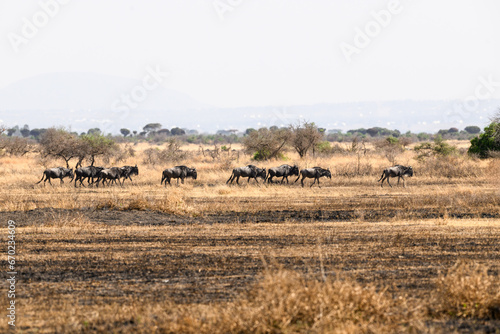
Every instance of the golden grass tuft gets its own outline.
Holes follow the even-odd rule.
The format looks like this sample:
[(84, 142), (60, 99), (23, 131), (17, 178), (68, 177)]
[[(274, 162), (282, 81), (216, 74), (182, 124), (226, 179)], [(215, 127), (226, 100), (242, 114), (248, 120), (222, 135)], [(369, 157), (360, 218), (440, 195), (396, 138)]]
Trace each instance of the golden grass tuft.
[(488, 275), (488, 266), (468, 262), (458, 261), (455, 266), (449, 269), (446, 275), (442, 274), (437, 278), (435, 301), (435, 307), (437, 312), (446, 314), (453, 317), (464, 318), (500, 319), (500, 279), (498, 276)]

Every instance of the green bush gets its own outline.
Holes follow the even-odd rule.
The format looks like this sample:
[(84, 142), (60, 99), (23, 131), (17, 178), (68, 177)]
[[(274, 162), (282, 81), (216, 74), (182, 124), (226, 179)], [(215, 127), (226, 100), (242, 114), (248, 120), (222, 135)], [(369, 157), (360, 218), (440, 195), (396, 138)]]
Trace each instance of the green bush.
[(444, 141), (440, 135), (435, 137), (434, 143), (426, 142), (415, 146), (414, 149), (418, 154), (418, 159), (422, 159), (426, 157), (435, 156), (448, 156), (457, 152), (456, 147), (449, 144)]
[(500, 130), (500, 123), (491, 123), (489, 126), (485, 127), (484, 132), (471, 140), (471, 145), (468, 151), (469, 154), (475, 154), (482, 158), (486, 158), (489, 157), (491, 151), (500, 151), (500, 138), (498, 138), (498, 134)]

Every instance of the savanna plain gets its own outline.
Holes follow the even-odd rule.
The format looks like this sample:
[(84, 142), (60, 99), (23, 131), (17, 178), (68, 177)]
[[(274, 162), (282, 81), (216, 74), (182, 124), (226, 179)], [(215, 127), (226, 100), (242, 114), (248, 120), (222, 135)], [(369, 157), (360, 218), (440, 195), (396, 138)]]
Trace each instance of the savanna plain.
[[(474, 159), (462, 154), (417, 160), (415, 151), (409, 150), (397, 156), (397, 163), (412, 166), (415, 172), (413, 178), (406, 177), (406, 188), (391, 178), (392, 188), (377, 182), (384, 168), (392, 164), (372, 147), (363, 152), (308, 156), (302, 160), (291, 151), (286, 153), (288, 160), (257, 162), (237, 151), (228, 151), (214, 157), (193, 146), (182, 147), (189, 153), (183, 160), (166, 164), (146, 162), (144, 152), (150, 144), (133, 145), (134, 155), (118, 161), (98, 161), (97, 165), (139, 165), (139, 174), (122, 186), (78, 187), (68, 181), (52, 180), (53, 185), (38, 183), (45, 168), (61, 165), (60, 161), (43, 161), (34, 156), (0, 158), (0, 209), (3, 249), (7, 248), (7, 220), (15, 220), (18, 281), (16, 285), (17, 332), (26, 333), (500, 333), (500, 161), (496, 159)], [(288, 184), (270, 184), (240, 179), (240, 185), (226, 185), (233, 168), (250, 164), (268, 168), (286, 163), (301, 168), (319, 166), (331, 169), (332, 179), (320, 178), (320, 188), (307, 178), (303, 188), (293, 175)], [(197, 168), (198, 179), (186, 179), (184, 184), (160, 185), (162, 169), (182, 164)], [(0, 331), (9, 331), (6, 316), (7, 295), (3, 292), (0, 297), (3, 312)], [(7, 273), (7, 258), (5, 254), (1, 260), (3, 270)], [(8, 291), (8, 281), (2, 280), (2, 291)], [(451, 143), (466, 149), (467, 142)]]

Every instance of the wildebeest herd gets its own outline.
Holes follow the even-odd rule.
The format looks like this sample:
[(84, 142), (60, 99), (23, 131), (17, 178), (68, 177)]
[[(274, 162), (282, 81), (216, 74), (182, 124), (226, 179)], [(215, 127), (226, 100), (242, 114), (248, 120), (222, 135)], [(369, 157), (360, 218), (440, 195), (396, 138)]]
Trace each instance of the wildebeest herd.
[[(136, 164), (135, 166), (113, 167), (109, 168), (90, 166), (77, 168), (73, 173), (73, 169), (59, 167), (46, 169), (43, 173), (42, 179), (35, 184), (48, 181), (52, 186), (51, 179), (60, 179), (61, 184), (65, 182), (63, 180), (66, 176), (71, 178), (70, 182), (74, 181), (74, 185), (76, 188), (79, 181), (79, 186), (85, 186), (83, 182), (87, 178), (87, 184), (96, 186), (117, 183), (122, 186), (127, 178), (132, 182), (132, 175), (139, 175), (139, 170)], [(248, 179), (248, 184), (252, 178), (258, 183), (258, 178), (263, 179), (263, 182), (274, 183), (273, 178), (281, 178), (280, 184), (283, 184), (285, 180), (289, 183), (288, 176), (297, 176), (295, 183), (301, 178), (301, 184), (304, 188), (304, 179), (309, 178), (315, 179), (310, 188), (317, 182), (320, 188), (320, 183), (319, 179), (322, 177), (332, 178), (330, 170), (319, 167), (306, 168), (299, 171), (298, 165), (291, 166), (286, 164), (278, 167), (274, 167), (267, 169), (258, 167), (254, 165), (249, 165), (242, 167), (234, 168), (226, 184), (232, 184), (235, 180), (238, 185), (240, 177)], [(171, 179), (177, 179), (178, 184), (180, 179), (182, 184), (186, 178), (197, 179), (197, 173), (196, 169), (185, 166), (177, 166), (166, 169), (162, 172), (161, 184), (165, 185), (170, 184)], [(406, 187), (404, 176), (412, 177), (414, 172), (411, 166), (398, 165), (384, 169), (381, 177), (378, 181), (382, 187), (385, 180), (392, 187), (389, 181), (389, 177), (398, 177), (398, 185), (401, 178), (403, 181), (403, 186)]]

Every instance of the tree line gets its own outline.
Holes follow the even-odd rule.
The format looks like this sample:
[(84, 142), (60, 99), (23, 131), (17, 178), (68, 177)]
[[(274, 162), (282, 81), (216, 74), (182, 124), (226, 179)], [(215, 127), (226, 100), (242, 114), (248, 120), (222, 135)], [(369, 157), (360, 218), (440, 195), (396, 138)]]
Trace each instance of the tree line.
[[(327, 130), (318, 126), (312, 122), (303, 122), (285, 127), (274, 126), (257, 129), (249, 128), (242, 134), (238, 134), (236, 130), (230, 130), (223, 133), (208, 135), (195, 134), (180, 128), (164, 129), (160, 123), (150, 123), (145, 125), (142, 132), (138, 134), (122, 129), (122, 136), (105, 135), (97, 127), (80, 134), (61, 128), (37, 129), (30, 130), (27, 125), (20, 129), (0, 128), (0, 155), (24, 155), (30, 152), (39, 152), (42, 158), (59, 158), (65, 161), (67, 168), (71, 160), (75, 160), (78, 167), (86, 161), (93, 166), (98, 157), (108, 157), (118, 153), (125, 157), (134, 153), (121, 152), (118, 143), (128, 142), (133, 143), (143, 141), (160, 143), (169, 142), (169, 146), (176, 147), (175, 154), (181, 151), (179, 147), (181, 142), (202, 144), (241, 143), (245, 153), (251, 155), (254, 160), (283, 159), (285, 150), (292, 149), (302, 158), (309, 154), (330, 154), (342, 149), (337, 144), (332, 146), (331, 142), (345, 142), (349, 144), (351, 152), (363, 150), (366, 142), (372, 141), (377, 149), (387, 154), (388, 159), (405, 149), (410, 143), (423, 140), (434, 141), (435, 145), (428, 142), (415, 147), (422, 152), (448, 152), (443, 145), (443, 139), (448, 139), (454, 134), (466, 133), (472, 136), (470, 153), (485, 157), (492, 156), (492, 152), (500, 151), (500, 111), (482, 133), (478, 126), (469, 126), (460, 131), (455, 128), (440, 131), (434, 135), (429, 134), (424, 138), (410, 132), (403, 134), (398, 131), (379, 127), (355, 129), (346, 132)], [(171, 155), (169, 150), (165, 156)]]
[[(126, 141), (152, 141), (156, 142), (165, 141), (169, 137), (178, 137), (179, 140), (191, 143), (198, 143), (209, 144), (214, 141), (227, 143), (240, 142), (245, 136), (260, 129), (248, 128), (243, 131), (239, 131), (234, 129), (224, 130), (220, 130), (215, 133), (209, 134), (201, 134), (196, 130), (185, 129), (177, 127), (169, 129), (164, 127), (159, 123), (148, 123), (142, 129), (142, 131), (132, 130), (125, 128), (120, 129), (120, 136), (115, 136), (103, 133), (100, 128), (92, 128), (83, 133), (72, 132), (72, 134), (79, 136), (99, 134), (113, 137), (116, 140), (121, 142)], [(471, 139), (482, 131), (478, 126), (466, 126), (462, 131), (455, 127), (440, 130), (436, 133), (429, 133), (425, 132), (413, 133), (410, 131), (403, 133), (396, 129), (395, 130), (379, 127), (364, 128), (352, 129), (345, 132), (339, 129), (333, 129), (327, 130), (318, 126), (318, 131), (325, 135), (325, 140), (332, 142), (338, 142), (351, 141), (353, 137), (357, 137), (365, 139), (386, 137), (391, 136), (396, 138), (401, 137), (408, 137), (415, 141), (421, 141), (432, 140), (438, 135), (445, 139)], [(9, 128), (2, 128), (6, 135), (10, 137), (17, 137), (30, 138), (38, 141), (47, 130), (46, 128), (37, 128), (31, 129), (26, 123), (23, 127), (16, 126)], [(281, 129), (276, 126), (271, 126), (267, 130), (274, 131)]]

